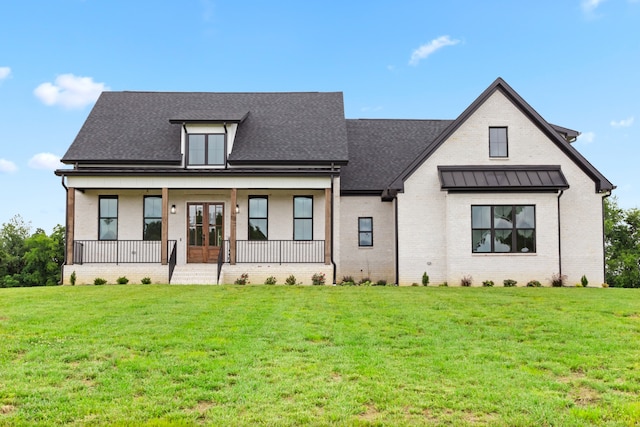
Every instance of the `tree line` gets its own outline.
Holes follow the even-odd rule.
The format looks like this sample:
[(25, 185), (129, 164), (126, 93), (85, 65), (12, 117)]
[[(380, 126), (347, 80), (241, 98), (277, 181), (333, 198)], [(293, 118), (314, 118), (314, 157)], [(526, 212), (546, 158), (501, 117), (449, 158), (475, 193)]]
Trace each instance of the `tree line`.
[[(20, 215), (16, 215), (0, 229), (0, 287), (45, 286), (59, 285), (61, 274), (61, 267), (64, 262), (65, 240), (65, 228), (58, 224), (49, 236), (41, 228), (32, 233), (30, 224), (25, 222)], [(616, 197), (605, 198), (604, 211), (606, 282), (610, 287), (640, 288), (640, 209), (636, 208), (626, 209), (620, 208)]]

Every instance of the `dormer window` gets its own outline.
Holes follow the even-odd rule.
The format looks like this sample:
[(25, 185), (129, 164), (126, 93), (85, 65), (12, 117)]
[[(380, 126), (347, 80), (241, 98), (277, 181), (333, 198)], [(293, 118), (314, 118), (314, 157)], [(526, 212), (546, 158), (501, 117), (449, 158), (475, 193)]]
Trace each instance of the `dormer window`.
[(489, 156), (492, 158), (504, 158), (508, 157), (508, 148), (507, 127), (489, 127)]
[(187, 162), (189, 166), (224, 166), (226, 161), (226, 141), (225, 134), (188, 134), (187, 143)]

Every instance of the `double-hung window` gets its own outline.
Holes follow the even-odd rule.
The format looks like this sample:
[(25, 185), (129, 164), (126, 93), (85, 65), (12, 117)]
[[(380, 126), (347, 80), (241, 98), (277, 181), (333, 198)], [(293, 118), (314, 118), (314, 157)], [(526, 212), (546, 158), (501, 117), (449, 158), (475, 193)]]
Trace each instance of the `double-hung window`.
[(508, 157), (508, 148), (507, 127), (489, 127), (489, 156), (493, 158), (504, 158)]
[(188, 165), (195, 166), (220, 166), (225, 165), (226, 159), (226, 143), (224, 134), (188, 134), (187, 145), (187, 150), (188, 154), (187, 159)]
[(118, 236), (118, 196), (99, 196), (99, 225), (98, 236), (99, 240), (117, 240)]
[(268, 240), (268, 200), (267, 196), (249, 196), (249, 222), (248, 239), (251, 240), (263, 241)]
[(472, 232), (472, 253), (536, 253), (535, 205), (509, 205), (479, 206), (471, 206)]
[(359, 247), (369, 247), (373, 246), (373, 221), (371, 217), (358, 217), (358, 225)]
[(144, 209), (143, 240), (150, 241), (157, 241), (161, 240), (162, 220), (162, 196), (144, 196)]
[(313, 240), (313, 196), (294, 196), (294, 240)]

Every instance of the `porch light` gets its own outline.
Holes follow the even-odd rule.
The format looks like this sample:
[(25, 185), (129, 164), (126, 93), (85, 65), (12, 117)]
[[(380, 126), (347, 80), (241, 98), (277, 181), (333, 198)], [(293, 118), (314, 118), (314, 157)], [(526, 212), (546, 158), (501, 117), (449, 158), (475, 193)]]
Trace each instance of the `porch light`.
[(235, 212), (237, 215), (240, 211), (239, 205), (237, 204), (236, 203)]
[(170, 211), (171, 214), (175, 214), (177, 210), (176, 206), (175, 204), (171, 206)]

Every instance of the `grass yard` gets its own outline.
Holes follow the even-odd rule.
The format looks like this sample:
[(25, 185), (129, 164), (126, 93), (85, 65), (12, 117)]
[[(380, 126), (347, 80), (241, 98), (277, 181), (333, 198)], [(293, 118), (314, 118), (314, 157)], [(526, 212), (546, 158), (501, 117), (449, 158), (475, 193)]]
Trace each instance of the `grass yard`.
[(328, 425), (495, 425), (499, 426), (582, 425), (632, 426), (640, 424), (640, 292), (628, 289), (534, 288), (338, 287), (260, 286), (110, 286), (0, 289), (0, 425)]

